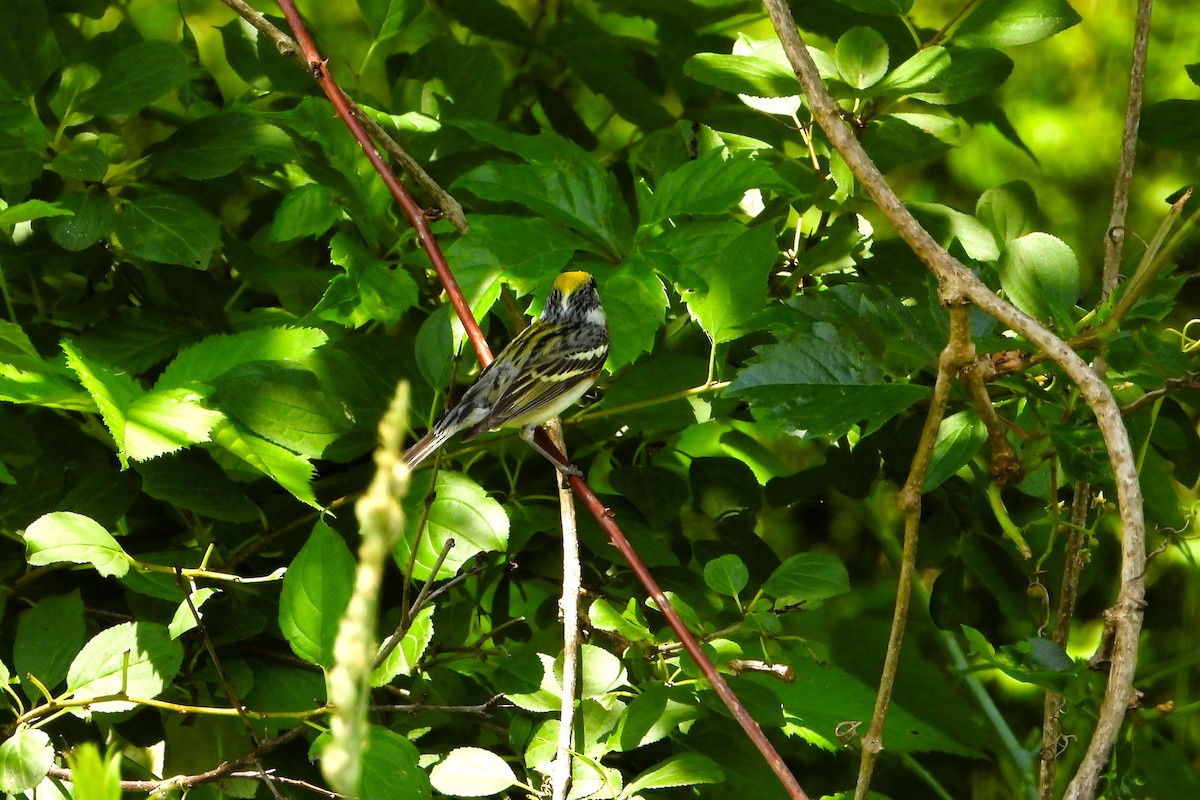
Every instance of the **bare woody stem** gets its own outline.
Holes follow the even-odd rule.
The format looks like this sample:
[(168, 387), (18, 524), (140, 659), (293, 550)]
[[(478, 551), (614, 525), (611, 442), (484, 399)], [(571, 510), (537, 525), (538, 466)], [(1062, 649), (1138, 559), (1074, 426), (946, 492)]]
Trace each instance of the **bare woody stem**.
[(950, 316), (950, 332), (949, 341), (940, 356), (933, 394), (907, 480), (897, 496), (897, 503), (903, 513), (904, 535), (899, 580), (892, 624), (877, 697), (869, 729), (863, 738), (855, 800), (866, 800), (874, 766), (883, 748), (883, 730), (896, 676), (910, 605), (920, 523), (923, 488), (941, 423), (944, 418), (952, 385), (959, 370), (975, 361), (975, 350), (970, 333), (969, 310), (961, 298), (947, 298)]
[(929, 235), (910, 213), (844, 123), (835, 102), (823, 86), (816, 67), (803, 43), (785, 0), (764, 0), (765, 6), (818, 125), (899, 235), (937, 278), (945, 295), (961, 296), (1029, 341), (1056, 362), (1076, 385), (1094, 415), (1105, 440), (1117, 488), (1122, 526), (1121, 584), (1115, 603), (1108, 615), (1116, 631), (1111, 669), (1094, 734), (1066, 797), (1073, 800), (1092, 797), (1133, 695), (1133, 682), (1144, 603), (1145, 535), (1141, 492), (1131, 443), (1110, 389), (1068, 345), (1033, 318), (998, 297)]

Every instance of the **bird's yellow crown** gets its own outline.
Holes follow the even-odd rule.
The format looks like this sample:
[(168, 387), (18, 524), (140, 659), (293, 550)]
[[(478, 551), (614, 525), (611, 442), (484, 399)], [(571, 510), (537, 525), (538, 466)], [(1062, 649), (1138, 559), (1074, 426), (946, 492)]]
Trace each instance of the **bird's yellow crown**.
[(553, 284), (553, 289), (557, 290), (563, 297), (568, 296), (574, 292), (587, 282), (592, 277), (589, 273), (582, 271), (562, 272), (555, 280)]

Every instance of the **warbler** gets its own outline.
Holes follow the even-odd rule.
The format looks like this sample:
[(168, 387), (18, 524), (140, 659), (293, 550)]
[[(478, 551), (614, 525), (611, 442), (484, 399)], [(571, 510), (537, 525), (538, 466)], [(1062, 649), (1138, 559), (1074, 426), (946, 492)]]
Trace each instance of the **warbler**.
[(537, 428), (575, 403), (596, 381), (608, 355), (610, 341), (607, 323), (594, 278), (585, 271), (564, 272), (555, 279), (540, 317), (518, 334), (483, 371), (457, 404), (436, 423), (431, 430), (403, 454), (403, 461), (411, 467), (421, 462), (461, 430), (469, 430), (463, 440), (469, 440), (485, 432), (504, 427), (520, 427), (522, 437), (566, 474), (581, 474), (573, 465), (561, 464), (533, 440)]

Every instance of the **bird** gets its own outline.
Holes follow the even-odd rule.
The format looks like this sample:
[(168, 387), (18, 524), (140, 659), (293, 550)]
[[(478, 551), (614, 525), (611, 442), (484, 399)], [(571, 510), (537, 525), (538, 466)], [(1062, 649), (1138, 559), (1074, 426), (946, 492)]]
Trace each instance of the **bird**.
[(536, 429), (575, 403), (594, 385), (606, 361), (610, 344), (608, 325), (593, 275), (583, 271), (568, 271), (556, 276), (540, 316), (505, 346), (495, 360), (486, 366), (457, 404), (403, 454), (402, 461), (412, 469), (461, 431), (468, 430), (464, 442), (493, 429), (518, 427), (522, 438), (556, 465), (565, 475), (582, 475), (576, 466), (563, 463), (535, 442)]

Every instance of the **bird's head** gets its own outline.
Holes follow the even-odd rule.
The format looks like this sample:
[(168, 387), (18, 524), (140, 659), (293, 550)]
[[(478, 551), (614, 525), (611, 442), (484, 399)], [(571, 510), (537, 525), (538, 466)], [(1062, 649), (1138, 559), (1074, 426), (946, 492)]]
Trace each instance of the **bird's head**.
[(605, 319), (594, 278), (588, 272), (578, 271), (561, 273), (555, 280), (546, 301), (541, 317), (542, 322), (560, 322), (573, 321), (579, 324), (605, 324)]

